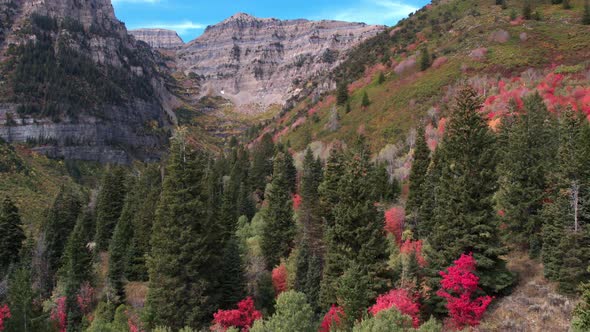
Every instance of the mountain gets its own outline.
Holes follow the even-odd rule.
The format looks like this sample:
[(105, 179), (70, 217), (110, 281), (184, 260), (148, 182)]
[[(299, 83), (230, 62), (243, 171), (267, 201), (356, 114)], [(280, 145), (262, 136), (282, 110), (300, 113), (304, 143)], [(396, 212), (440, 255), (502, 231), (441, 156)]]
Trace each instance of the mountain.
[(257, 18), (241, 12), (215, 25), (209, 26), (201, 36), (185, 45), (175, 56), (178, 68), (187, 75), (198, 78), (200, 87), (199, 96), (213, 95), (227, 98), (239, 107), (251, 104), (266, 106), (273, 104), (284, 104), (289, 98), (298, 94), (307, 82), (312, 81), (323, 90), (331, 90), (334, 86), (330, 80), (325, 80), (331, 70), (346, 58), (346, 52), (354, 46), (384, 30), (383, 26), (373, 26), (360, 23), (352, 23), (335, 21), (281, 20), (270, 18)]
[(158, 159), (169, 136), (168, 126), (174, 121), (173, 108), (175, 97), (169, 93), (167, 75), (161, 66), (162, 59), (146, 45), (129, 36), (124, 24), (116, 19), (110, 0), (92, 0), (80, 2), (75, 0), (25, 1), (7, 0), (0, 4), (2, 31), (0, 38), (2, 84), (0, 88), (0, 138), (10, 142), (24, 142), (34, 150), (58, 158), (90, 160), (105, 162), (127, 163), (132, 159)]
[(138, 40), (146, 42), (151, 47), (157, 49), (174, 49), (182, 47), (184, 44), (183, 40), (181, 39), (175, 31), (164, 29), (135, 29), (128, 32)]

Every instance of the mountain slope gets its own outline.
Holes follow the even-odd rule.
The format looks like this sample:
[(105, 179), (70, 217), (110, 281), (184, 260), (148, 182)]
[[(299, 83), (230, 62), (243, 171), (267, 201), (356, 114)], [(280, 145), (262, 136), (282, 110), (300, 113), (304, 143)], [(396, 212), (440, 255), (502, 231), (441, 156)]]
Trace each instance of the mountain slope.
[(124, 163), (136, 158), (148, 160), (158, 158), (167, 140), (168, 132), (166, 128), (172, 119), (166, 112), (172, 108), (174, 98), (167, 90), (165, 78), (160, 69), (160, 59), (144, 44), (138, 43), (128, 35), (123, 23), (117, 21), (110, 0), (94, 0), (81, 3), (73, 0), (43, 1), (4, 1), (0, 6), (3, 13), (1, 46), (2, 54), (2, 80), (0, 106), (0, 137), (10, 142), (28, 142), (36, 150), (54, 157)]

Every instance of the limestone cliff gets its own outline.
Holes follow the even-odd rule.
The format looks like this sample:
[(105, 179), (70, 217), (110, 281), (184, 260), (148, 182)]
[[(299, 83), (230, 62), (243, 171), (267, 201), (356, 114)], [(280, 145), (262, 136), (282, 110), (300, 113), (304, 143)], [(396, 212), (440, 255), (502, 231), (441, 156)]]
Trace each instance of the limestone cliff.
[(27, 142), (33, 149), (55, 157), (124, 163), (136, 158), (147, 160), (158, 158), (167, 142), (169, 124), (172, 120), (171, 111), (175, 99), (168, 91), (159, 56), (146, 45), (129, 36), (123, 23), (116, 19), (110, 0), (0, 0), (0, 48), (2, 65), (0, 91), (0, 137), (10, 142)]
[(153, 48), (160, 49), (176, 49), (182, 47), (184, 44), (183, 40), (181, 39), (175, 31), (163, 29), (138, 29), (134, 30), (130, 30), (129, 33), (137, 39), (145, 42)]
[(317, 83), (325, 83), (324, 90), (333, 89), (333, 82), (321, 80), (345, 58), (347, 51), (362, 41), (383, 31), (384, 27), (367, 25), (362, 23), (352, 23), (335, 21), (283, 20), (268, 18), (256, 18), (247, 14), (239, 13), (213, 26), (208, 27), (203, 35), (185, 45), (176, 55), (177, 66), (187, 75), (198, 78), (201, 86), (200, 94), (224, 96), (239, 106), (250, 104), (282, 104), (291, 97), (299, 93), (303, 83), (315, 78)]

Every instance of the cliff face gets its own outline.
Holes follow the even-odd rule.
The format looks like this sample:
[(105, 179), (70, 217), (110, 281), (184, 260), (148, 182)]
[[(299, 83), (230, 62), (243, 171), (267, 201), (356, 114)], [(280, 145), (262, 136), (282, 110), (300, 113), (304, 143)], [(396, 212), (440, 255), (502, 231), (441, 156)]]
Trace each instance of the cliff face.
[(153, 48), (160, 49), (177, 49), (183, 46), (185, 44), (175, 31), (163, 29), (138, 29), (134, 30), (131, 30), (128, 32), (138, 40), (145, 42)]
[(157, 159), (167, 142), (167, 127), (172, 120), (171, 110), (175, 100), (166, 87), (166, 76), (162, 74), (161, 61), (149, 47), (129, 36), (123, 23), (116, 19), (110, 0), (1, 0), (0, 4), (1, 22), (0, 46), (2, 66), (0, 92), (0, 138), (10, 142), (28, 142), (33, 149), (52, 156), (106, 162), (125, 163), (134, 158), (145, 160)]
[(344, 59), (347, 51), (362, 41), (383, 31), (384, 27), (363, 24), (334, 21), (323, 21), (260, 19), (241, 13), (235, 15), (216, 25), (207, 28), (203, 35), (187, 44), (177, 52), (177, 65), (187, 75), (199, 78), (201, 86), (200, 95), (219, 95), (229, 99), (237, 105), (258, 104), (264, 105), (281, 104), (301, 91), (301, 84), (313, 78), (320, 83), (319, 89), (328, 90), (333, 88), (332, 82), (322, 79)]

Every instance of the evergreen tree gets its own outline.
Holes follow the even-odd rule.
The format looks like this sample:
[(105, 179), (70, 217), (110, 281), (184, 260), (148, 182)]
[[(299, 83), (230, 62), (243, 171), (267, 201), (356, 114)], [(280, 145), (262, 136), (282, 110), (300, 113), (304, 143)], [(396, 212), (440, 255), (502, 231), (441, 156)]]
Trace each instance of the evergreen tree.
[(273, 170), (274, 145), (271, 135), (267, 133), (268, 134), (263, 135), (260, 141), (256, 145), (253, 150), (251, 168), (248, 174), (251, 182), (252, 191), (257, 191), (261, 196), (264, 191), (267, 182), (267, 178), (272, 174)]
[(384, 83), (385, 81), (385, 77), (383, 72), (382, 70), (379, 74), (377, 81), (378, 84), (380, 85)]
[(307, 149), (303, 163), (303, 169), (300, 188), (301, 199), (301, 203), (299, 215), (299, 219), (303, 227), (303, 232), (309, 242), (310, 250), (315, 253), (319, 253), (322, 246), (322, 241), (323, 231), (319, 198), (319, 193), (318, 189), (322, 179), (322, 170), (321, 161), (314, 159), (311, 149)]
[(524, 3), (522, 13), (523, 18), (527, 20), (530, 20), (532, 17), (532, 7), (531, 0), (525, 0)]
[(234, 236), (227, 241), (222, 261), (223, 263), (223, 270), (221, 284), (220, 284), (222, 296), (221, 309), (229, 309), (233, 307), (246, 296), (246, 284), (245, 275), (242, 262), (240, 250), (237, 240)]
[(419, 208), (426, 196), (424, 183), (426, 179), (429, 165), (430, 165), (430, 151), (427, 145), (425, 137), (425, 129), (421, 125), (417, 131), (417, 135), (414, 150), (412, 167), (410, 172), (409, 181), (409, 192), (406, 204), (406, 211), (415, 227), (419, 221), (417, 220)]
[(346, 83), (342, 82), (338, 84), (337, 89), (337, 104), (340, 105), (345, 105), (348, 100), (348, 87)]
[(295, 193), (297, 190), (297, 170), (295, 166), (293, 157), (287, 148), (284, 149), (285, 163), (285, 172), (288, 185), (289, 189), (291, 193)]
[(536, 93), (524, 98), (524, 113), (517, 115), (512, 123), (502, 127), (506, 137), (502, 141), (501, 151), (503, 151), (502, 160), (499, 166), (500, 174), (500, 186), (498, 195), (501, 209), (505, 212), (504, 222), (508, 225), (511, 242), (524, 244), (530, 249), (533, 256), (539, 255), (541, 247), (541, 236), (542, 220), (540, 215), (547, 185), (546, 180), (546, 175), (552, 166), (552, 160), (556, 151), (553, 142), (555, 133), (552, 116), (548, 111), (540, 95)]
[(569, 109), (561, 114), (559, 134), (560, 140), (556, 169), (553, 173), (550, 198), (543, 208), (543, 245), (542, 256), (546, 277), (552, 280), (559, 281), (561, 290), (567, 292), (572, 293), (581, 282), (590, 278), (590, 274), (585, 270), (590, 259), (590, 194), (590, 125), (583, 115)]
[(589, 0), (585, 0), (584, 5), (584, 10), (582, 20), (582, 24), (586, 25), (590, 25), (590, 2)]
[(68, 309), (68, 329), (74, 330), (80, 326), (83, 314), (81, 311), (77, 301), (77, 295), (83, 283), (92, 281), (92, 255), (88, 247), (88, 242), (86, 241), (87, 231), (90, 230), (87, 215), (90, 213), (86, 212), (80, 215), (73, 230), (68, 238), (63, 257), (63, 266), (60, 272), (64, 280), (66, 297), (66, 306)]
[(370, 104), (371, 103), (369, 99), (368, 95), (366, 91), (364, 91), (362, 96), (361, 105), (363, 107), (368, 107)]
[(429, 68), (431, 64), (431, 60), (430, 55), (427, 48), (425, 47), (424, 47), (420, 55), (420, 70), (423, 71), (424, 71)]
[(460, 92), (443, 140), (437, 150), (440, 154), (440, 177), (435, 187), (436, 197), (434, 209), (434, 227), (428, 239), (432, 249), (430, 254), (431, 260), (429, 266), (432, 270), (432, 281), (438, 283), (438, 272), (450, 265), (453, 259), (466, 252), (471, 252), (478, 263), (477, 271), (483, 289), (489, 293), (498, 293), (503, 291), (513, 283), (513, 276), (507, 271), (504, 261), (499, 257), (506, 252), (500, 241), (497, 221), (492, 199), (496, 190), (496, 154), (494, 137), (485, 121), (478, 112), (482, 105), (476, 92), (471, 88), (466, 88)]
[(269, 319), (265, 321), (260, 320), (256, 321), (250, 331), (255, 332), (296, 331), (299, 332), (315, 332), (314, 319), (314, 315), (310, 306), (307, 302), (304, 294), (294, 291), (287, 291), (280, 294), (277, 299), (276, 310), (274, 314)]
[(206, 211), (207, 198), (204, 192), (207, 160), (206, 156), (189, 147), (184, 136), (184, 131), (179, 129), (172, 144), (161, 196), (156, 213), (151, 240), (152, 248), (148, 259), (149, 277), (149, 289), (146, 306), (146, 318), (150, 326), (166, 325), (176, 329), (186, 326), (198, 328), (208, 324), (217, 305), (210, 298), (217, 287), (216, 280), (219, 270), (218, 238), (220, 231), (219, 225), (209, 224)]
[(136, 193), (140, 198), (140, 205), (133, 217), (133, 236), (128, 253), (128, 265), (126, 268), (127, 279), (134, 281), (148, 281), (148, 274), (145, 257), (148, 255), (150, 248), (150, 240), (153, 222), (161, 191), (161, 175), (159, 165), (149, 165), (142, 173), (138, 181), (139, 193)]
[(322, 269), (323, 263), (321, 257), (317, 254), (313, 254), (310, 258), (304, 287), (307, 298), (310, 305), (314, 311), (319, 312), (321, 309), (319, 301), (320, 301), (321, 284), (322, 276)]
[(279, 263), (280, 258), (288, 256), (291, 248), (295, 233), (295, 225), (293, 221), (292, 200), (289, 188), (288, 179), (285, 166), (286, 160), (283, 153), (278, 153), (275, 158), (274, 165), (273, 176), (267, 199), (268, 205), (265, 216), (265, 223), (262, 231), (261, 248), (263, 254), (266, 260), (267, 268), (271, 269)]
[(296, 266), (295, 280), (294, 289), (299, 292), (306, 293), (307, 279), (308, 272), (310, 261), (310, 255), (306, 237), (301, 242), (299, 246), (299, 250), (297, 255)]
[(343, 325), (346, 326), (351, 327), (355, 321), (363, 316), (363, 312), (368, 306), (370, 302), (374, 297), (374, 294), (371, 289), (370, 281), (361, 267), (357, 264), (352, 264), (338, 280), (337, 284), (336, 293), (338, 300), (338, 305), (344, 309), (345, 316), (344, 314), (345, 321)]
[[(581, 284), (580, 289), (582, 294), (580, 302), (577, 305), (574, 311), (572, 322), (572, 328), (573, 332), (582, 332), (590, 330), (590, 282), (585, 283)], [(590, 269), (587, 271), (590, 272)]]
[[(81, 208), (81, 204), (70, 188), (62, 187), (54, 200), (53, 204), (49, 211), (43, 227), (45, 235), (46, 250), (45, 255), (48, 266), (48, 274), (52, 280), (50, 284), (54, 283), (53, 277), (61, 266), (61, 259), (69, 236), (76, 224)], [(51, 291), (49, 289), (44, 291)]]
[(255, 207), (252, 200), (251, 194), (248, 190), (244, 182), (241, 182), (239, 188), (238, 194), (237, 209), (239, 216), (246, 216), (250, 220), (254, 216), (255, 212)]
[(366, 185), (370, 180), (373, 169), (368, 148), (365, 143), (361, 136), (356, 147), (347, 154), (344, 173), (339, 184), (338, 192), (339, 200), (334, 209), (334, 225), (327, 229), (327, 249), (321, 291), (322, 307), (335, 303), (335, 290), (337, 278), (354, 264), (358, 264), (369, 279), (374, 291), (382, 291), (385, 286), (385, 278), (389, 278), (386, 265), (387, 253), (387, 245), (384, 230), (384, 223), (383, 214), (376, 209), (371, 188)]
[(5, 197), (0, 208), (0, 275), (1, 277), (11, 264), (18, 262), (19, 254), (23, 245), (25, 237), (18, 209), (9, 197)]
[(440, 149), (436, 149), (432, 155), (432, 159), (428, 168), (425, 179), (420, 188), (422, 196), (419, 208), (418, 208), (417, 216), (418, 222), (416, 226), (416, 234), (418, 238), (425, 238), (431, 235), (434, 228), (435, 220), (435, 210), (437, 199), (437, 194), (435, 189), (438, 185), (441, 173)]
[(330, 155), (326, 163), (324, 176), (319, 188), (321, 214), (325, 220), (326, 227), (332, 227), (334, 223), (334, 217), (333, 210), (340, 199), (338, 192), (340, 180), (344, 173), (344, 163), (342, 150), (339, 145), (334, 145), (330, 152)]
[(107, 249), (117, 222), (120, 216), (124, 203), (126, 192), (125, 184), (126, 180), (125, 170), (121, 167), (113, 167), (106, 171), (102, 179), (96, 207), (96, 230), (95, 239), (97, 251), (103, 251)]
[(131, 190), (127, 193), (120, 217), (115, 227), (109, 248), (108, 272), (107, 276), (109, 284), (116, 298), (113, 301), (115, 305), (124, 303), (125, 297), (125, 281), (126, 267), (128, 266), (130, 239), (134, 239), (133, 224), (133, 218), (139, 211), (141, 201), (145, 197), (139, 196), (142, 192), (140, 182), (132, 180), (135, 183), (128, 183)]

